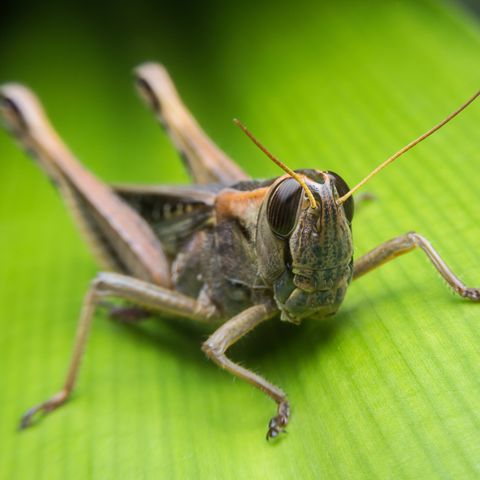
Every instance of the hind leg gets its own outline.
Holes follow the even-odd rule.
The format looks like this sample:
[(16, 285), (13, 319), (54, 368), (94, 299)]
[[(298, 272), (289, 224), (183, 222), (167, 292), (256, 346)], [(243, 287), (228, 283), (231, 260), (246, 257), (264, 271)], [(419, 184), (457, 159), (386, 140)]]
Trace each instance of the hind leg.
[(24, 148), (37, 162), (58, 187), (95, 256), (104, 269), (121, 272), (167, 287), (171, 285), (169, 262), (158, 239), (146, 221), (104, 183), (97, 178), (80, 164), (52, 127), (37, 97), (27, 88), (18, 84), (7, 84), (0, 89), (0, 112), (7, 128)]
[(162, 65), (155, 63), (147, 63), (136, 68), (135, 73), (138, 90), (147, 103), (154, 112), (158, 120), (164, 127), (180, 154), (188, 171), (191, 175), (195, 183), (204, 184), (213, 183), (232, 184), (249, 178), (205, 133), (182, 102), (168, 73)]

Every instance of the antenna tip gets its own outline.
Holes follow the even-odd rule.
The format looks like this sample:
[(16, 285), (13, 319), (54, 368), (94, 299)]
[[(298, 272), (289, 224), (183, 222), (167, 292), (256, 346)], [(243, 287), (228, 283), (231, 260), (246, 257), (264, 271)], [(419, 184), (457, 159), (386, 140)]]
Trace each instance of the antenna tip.
[[(249, 132), (247, 128), (239, 119), (235, 118), (233, 120), (234, 125), (235, 124), (249, 136), (253, 140), (251, 133)], [(257, 143), (255, 140), (254, 143)]]

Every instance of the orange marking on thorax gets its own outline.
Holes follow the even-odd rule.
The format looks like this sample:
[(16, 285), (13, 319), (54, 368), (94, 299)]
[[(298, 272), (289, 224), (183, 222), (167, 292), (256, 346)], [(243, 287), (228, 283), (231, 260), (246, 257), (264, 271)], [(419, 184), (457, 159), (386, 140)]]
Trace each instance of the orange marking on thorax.
[(215, 203), (217, 218), (232, 217), (240, 217), (245, 215), (246, 211), (252, 207), (258, 209), (262, 201), (263, 201), (268, 190), (268, 186), (267, 187), (259, 188), (252, 191), (241, 192), (230, 190), (228, 190), (218, 195)]

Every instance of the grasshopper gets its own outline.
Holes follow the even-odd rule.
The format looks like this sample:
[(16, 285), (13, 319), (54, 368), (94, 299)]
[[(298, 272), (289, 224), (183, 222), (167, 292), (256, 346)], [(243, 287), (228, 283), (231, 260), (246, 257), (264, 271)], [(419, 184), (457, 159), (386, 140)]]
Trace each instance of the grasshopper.
[(290, 405), (284, 392), (261, 376), (234, 362), (226, 354), (228, 348), (260, 324), (274, 318), (297, 324), (306, 319), (321, 319), (336, 313), (351, 282), (383, 264), (418, 247), (422, 250), (450, 287), (460, 296), (475, 301), (480, 301), (480, 289), (467, 287), (449, 268), (425, 237), (413, 232), (391, 239), (354, 261), (351, 225), (354, 212), (353, 194), (384, 167), (448, 122), (478, 96), (479, 92), (444, 120), (381, 164), (352, 189), (335, 172), (310, 169), (293, 171), (270, 153), (240, 122), (235, 121), (258, 146), (287, 173), (279, 177), (267, 180), (253, 180), (209, 139), (183, 104), (165, 67), (149, 62), (135, 69), (137, 89), (176, 147), (195, 184), (188, 186), (107, 186), (79, 163), (51, 126), (38, 100), (30, 90), (18, 84), (5, 84), (0, 92), (1, 115), (7, 128), (56, 185), (103, 270), (93, 279), (83, 302), (71, 359), (65, 381), (58, 393), (27, 411), (21, 420), (20, 428), (29, 427), (38, 417), (53, 411), (68, 399), (74, 388), (96, 309), (108, 299), (117, 298), (127, 303), (115, 313), (140, 319), (153, 313), (210, 325), (216, 328), (202, 346), (204, 353), (219, 366), (263, 391), (277, 404), (277, 412), (268, 423), (267, 440), (284, 432), (290, 417)]

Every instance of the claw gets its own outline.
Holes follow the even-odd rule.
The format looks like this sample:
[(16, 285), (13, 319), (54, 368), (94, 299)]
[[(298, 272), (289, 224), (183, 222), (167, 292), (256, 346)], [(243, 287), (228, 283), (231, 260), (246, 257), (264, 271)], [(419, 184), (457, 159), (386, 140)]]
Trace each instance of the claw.
[[(463, 292), (463, 296), (474, 301), (480, 301), (480, 289), (478, 288), (466, 288), (464, 294)], [(459, 293), (462, 295), (462, 292)]]
[(19, 426), (19, 430), (23, 430), (33, 425), (34, 423), (34, 417), (38, 414), (45, 415), (49, 413), (57, 408), (65, 402), (68, 396), (67, 391), (61, 391), (45, 402), (44, 402), (29, 409), (22, 417)]
[(288, 401), (284, 401), (279, 403), (277, 415), (270, 420), (266, 437), (267, 441), (272, 438), (276, 438), (280, 433), (286, 433), (285, 427), (288, 423), (289, 418), (290, 414), (290, 409)]
[(23, 430), (27, 428), (32, 425), (32, 418), (39, 409), (38, 407), (34, 407), (30, 409), (21, 417), (21, 420), (18, 428), (19, 430)]

